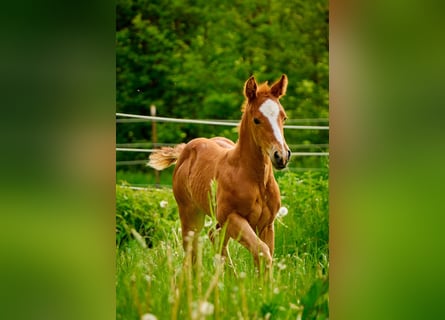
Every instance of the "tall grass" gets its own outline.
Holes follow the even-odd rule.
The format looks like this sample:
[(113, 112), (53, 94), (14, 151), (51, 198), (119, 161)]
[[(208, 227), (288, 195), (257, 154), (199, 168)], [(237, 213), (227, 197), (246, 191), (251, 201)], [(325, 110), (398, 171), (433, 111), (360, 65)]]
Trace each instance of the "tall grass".
[[(288, 172), (278, 179), (283, 197), (282, 202), (289, 213), (276, 221), (276, 249), (271, 279), (259, 275), (249, 252), (235, 241), (229, 241), (229, 250), (234, 266), (222, 262), (217, 250), (213, 247), (207, 236), (207, 228), (199, 237), (199, 253), (194, 267), (190, 262), (191, 257), (183, 249), (175, 203), (168, 198), (168, 205), (161, 208), (161, 198), (171, 196), (169, 189), (157, 193), (117, 188), (118, 201), (126, 203), (117, 208), (130, 208), (135, 201), (140, 208), (147, 208), (146, 216), (156, 216), (163, 221), (154, 232), (155, 241), (149, 239), (153, 236), (140, 227), (136, 229), (130, 226), (131, 220), (121, 220), (131, 229), (135, 229), (140, 238), (130, 233), (117, 244), (117, 276), (116, 282), (117, 298), (117, 319), (139, 319), (149, 314), (159, 319), (327, 319), (329, 315), (328, 300), (329, 257), (328, 248), (328, 187), (326, 174), (312, 173), (296, 174)], [(133, 192), (133, 198), (126, 193)], [(173, 218), (169, 210), (175, 213)]]

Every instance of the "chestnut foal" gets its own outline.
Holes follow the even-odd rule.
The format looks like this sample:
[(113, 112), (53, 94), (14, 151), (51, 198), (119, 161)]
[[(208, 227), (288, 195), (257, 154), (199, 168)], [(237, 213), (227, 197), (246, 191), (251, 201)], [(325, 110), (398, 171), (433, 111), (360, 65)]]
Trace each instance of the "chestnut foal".
[(239, 129), (239, 138), (236, 144), (223, 137), (193, 139), (189, 143), (160, 149), (151, 154), (149, 165), (157, 170), (161, 170), (171, 165), (176, 164), (173, 176), (173, 192), (178, 205), (182, 228), (183, 245), (185, 250), (191, 234), (193, 241), (192, 254), (196, 255), (198, 236), (204, 225), (205, 215), (210, 215), (209, 193), (213, 179), (217, 181), (216, 208), (217, 229), (226, 225), (226, 234), (223, 241), (223, 256), (227, 254), (227, 244), (230, 238), (237, 240), (251, 252), (258, 267), (262, 258), (266, 267), (271, 267), (274, 248), (274, 220), (280, 207), (280, 190), (274, 177), (272, 167), (280, 170), (286, 167), (290, 159), (291, 153), (284, 139), (283, 124), (286, 118), (285, 112), (279, 101), (286, 91), (288, 81), (287, 76), (283, 74), (280, 79), (271, 86), (266, 83), (258, 85), (253, 75), (246, 82), (244, 88), (245, 102), (242, 109), (243, 114)]

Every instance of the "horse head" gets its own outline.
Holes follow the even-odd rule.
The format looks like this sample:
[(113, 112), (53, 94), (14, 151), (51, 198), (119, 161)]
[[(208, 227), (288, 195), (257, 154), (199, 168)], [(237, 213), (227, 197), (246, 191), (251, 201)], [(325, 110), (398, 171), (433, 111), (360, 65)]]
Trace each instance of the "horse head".
[(246, 102), (244, 112), (248, 127), (249, 126), (252, 137), (257, 146), (261, 149), (263, 153), (269, 157), (274, 167), (281, 170), (286, 167), (289, 162), (291, 154), (290, 150), (285, 140), (283, 131), (284, 122), (286, 119), (286, 113), (279, 100), (286, 92), (288, 80), (286, 75), (283, 74), (279, 80), (269, 87), (267, 83), (258, 85), (254, 77), (250, 77), (246, 82), (244, 88), (244, 94), (246, 98)]

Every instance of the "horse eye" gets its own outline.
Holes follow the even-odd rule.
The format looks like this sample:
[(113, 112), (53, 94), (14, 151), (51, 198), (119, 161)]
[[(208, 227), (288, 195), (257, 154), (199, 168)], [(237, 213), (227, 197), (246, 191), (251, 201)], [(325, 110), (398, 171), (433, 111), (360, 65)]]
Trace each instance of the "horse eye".
[(256, 118), (254, 118), (254, 123), (256, 124), (260, 124), (260, 120)]
[(285, 121), (289, 118), (286, 117), (284, 117), (283, 121)]

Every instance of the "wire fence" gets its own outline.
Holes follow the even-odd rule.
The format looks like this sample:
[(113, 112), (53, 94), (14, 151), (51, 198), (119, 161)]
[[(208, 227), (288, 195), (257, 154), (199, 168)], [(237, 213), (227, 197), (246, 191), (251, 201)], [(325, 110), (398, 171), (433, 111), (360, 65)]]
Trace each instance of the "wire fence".
[[(172, 118), (121, 113), (116, 113), (116, 117), (124, 117), (124, 119), (116, 119), (116, 123), (143, 122), (161, 122), (184, 123), (225, 126), (238, 126), (240, 121), (226, 120), (208, 120), (188, 119)], [(163, 146), (172, 146), (178, 143), (158, 143), (154, 144), (151, 142), (139, 142), (137, 143), (128, 143), (116, 144), (116, 152), (152, 153), (156, 150), (152, 147)], [(329, 126), (295, 125), (285, 125), (284, 128), (294, 130), (329, 130)], [(329, 156), (329, 152), (302, 152), (292, 151), (292, 156), (303, 157), (309, 156), (312, 157), (325, 157)], [(297, 144), (288, 146), (292, 149), (302, 149), (306, 148), (313, 149), (313, 148), (317, 149), (328, 148), (329, 144)], [(117, 161), (115, 165), (120, 166), (142, 165), (147, 163), (147, 160), (128, 160), (126, 161)], [(301, 122), (327, 122), (330, 120), (323, 118), (319, 118), (315, 119), (300, 119)], [(306, 170), (317, 170), (317, 168), (292, 168), (292, 170), (306, 171)], [(151, 145), (152, 148), (143, 148)]]
[[(327, 156), (330, 154), (327, 152), (292, 152), (292, 155), (295, 156)], [(145, 149), (125, 148), (116, 148), (116, 151), (132, 152), (136, 152), (151, 153), (157, 150), (155, 149)]]
[[(214, 125), (225, 126), (239, 126), (239, 121), (235, 122), (230, 120), (226, 121), (218, 120), (206, 120), (190, 119), (170, 118), (154, 116), (147, 116), (130, 114), (122, 113), (116, 113), (116, 116), (138, 119), (139, 120), (147, 120), (159, 122), (187, 123), (196, 124)], [(316, 126), (294, 125), (285, 125), (284, 128), (287, 129), (312, 130), (329, 130), (329, 126)], [(116, 119), (116, 123), (125, 122), (121, 120), (131, 120), (129, 119)]]
[[(116, 147), (119, 148), (146, 148), (150, 149), (151, 148), (155, 148), (163, 146), (174, 146), (178, 144), (177, 142), (169, 143), (164, 143), (142, 142), (134, 142), (132, 143), (116, 143)], [(328, 148), (330, 144), (290, 144), (288, 143), (289, 148), (294, 149), (319, 149)]]

